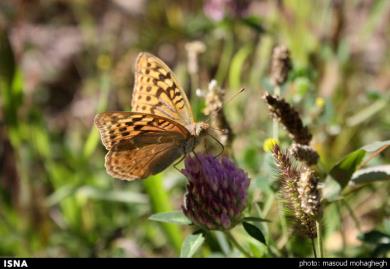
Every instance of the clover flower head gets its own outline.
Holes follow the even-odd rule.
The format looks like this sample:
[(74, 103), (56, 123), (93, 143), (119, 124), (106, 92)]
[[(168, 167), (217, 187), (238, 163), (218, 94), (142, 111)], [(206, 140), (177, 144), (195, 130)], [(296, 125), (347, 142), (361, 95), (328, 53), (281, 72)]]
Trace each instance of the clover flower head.
[(182, 172), (188, 177), (187, 191), (185, 198), (185, 202), (182, 208), (185, 215), (196, 225), (209, 230), (227, 230), (232, 228), (239, 222), (242, 211), (246, 208), (248, 189), (250, 181), (245, 172), (234, 165), (229, 159), (225, 157), (218, 159), (210, 155), (198, 155), (194, 157), (187, 157), (185, 161), (185, 167)]

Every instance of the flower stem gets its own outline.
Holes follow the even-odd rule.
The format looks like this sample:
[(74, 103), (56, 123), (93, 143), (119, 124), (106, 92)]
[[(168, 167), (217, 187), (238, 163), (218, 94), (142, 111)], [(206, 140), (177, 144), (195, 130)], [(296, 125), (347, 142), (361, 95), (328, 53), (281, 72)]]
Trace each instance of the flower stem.
[(313, 238), (311, 239), (313, 252), (315, 258), (317, 258), (317, 254), (314, 240)]
[(346, 242), (345, 227), (342, 221), (341, 222), (342, 218), (341, 206), (340, 201), (336, 201), (335, 205), (337, 210), (338, 215), (340, 222), (340, 232), (342, 244), (342, 246), (343, 252), (346, 248), (347, 243)]
[[(279, 132), (278, 125), (278, 121), (275, 117), (275, 119), (273, 119), (273, 138), (277, 140), (278, 141)], [(280, 96), (280, 86), (275, 86), (274, 90), (274, 94), (277, 96)]]
[(218, 85), (223, 85), (225, 79), (228, 72), (229, 65), (234, 52), (234, 43), (233, 39), (231, 35), (228, 35), (224, 41), (224, 47), (222, 51), (222, 54), (219, 63), (217, 72), (215, 77), (218, 83)]
[(351, 207), (348, 202), (344, 199), (341, 200), (341, 201), (347, 209), (349, 214), (350, 214), (359, 232), (361, 232), (361, 228), (358, 217), (356, 215)]
[(233, 236), (230, 231), (225, 231), (225, 233), (230, 242), (246, 257), (249, 258), (251, 258), (251, 254), (244, 249)]
[(322, 258), (323, 258), (324, 254), (323, 253), (323, 245), (321, 233), (320, 224), (317, 220), (316, 222), (317, 234), (317, 241), (319, 253), (319, 257)]

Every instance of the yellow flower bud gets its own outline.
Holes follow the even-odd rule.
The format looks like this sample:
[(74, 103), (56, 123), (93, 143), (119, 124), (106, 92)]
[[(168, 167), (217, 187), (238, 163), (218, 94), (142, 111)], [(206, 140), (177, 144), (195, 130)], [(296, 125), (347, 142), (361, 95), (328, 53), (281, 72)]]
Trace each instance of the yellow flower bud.
[(278, 144), (278, 141), (276, 139), (272, 138), (268, 138), (264, 141), (263, 146), (263, 150), (266, 152), (271, 152), (276, 144)]

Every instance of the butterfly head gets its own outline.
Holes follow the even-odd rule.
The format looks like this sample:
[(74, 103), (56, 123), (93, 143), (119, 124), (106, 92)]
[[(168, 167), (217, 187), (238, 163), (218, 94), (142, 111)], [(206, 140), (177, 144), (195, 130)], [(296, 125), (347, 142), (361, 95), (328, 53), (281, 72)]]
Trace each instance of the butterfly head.
[(209, 128), (209, 124), (208, 124), (204, 122), (198, 122), (191, 125), (190, 128), (186, 128), (190, 131), (191, 135), (191, 137), (186, 141), (184, 151), (185, 153), (189, 153), (193, 151), (194, 147), (198, 144), (201, 137), (207, 133), (207, 129)]
[(206, 133), (209, 128), (209, 124), (204, 122), (199, 122), (194, 124), (194, 132), (195, 136), (201, 136)]

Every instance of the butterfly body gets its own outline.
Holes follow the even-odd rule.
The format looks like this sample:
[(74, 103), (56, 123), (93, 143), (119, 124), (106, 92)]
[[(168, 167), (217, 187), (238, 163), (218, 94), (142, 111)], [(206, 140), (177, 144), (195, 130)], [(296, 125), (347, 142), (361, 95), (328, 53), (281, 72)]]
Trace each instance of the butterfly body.
[(184, 154), (187, 154), (193, 151), (195, 147), (199, 142), (199, 140), (202, 136), (206, 134), (209, 127), (209, 125), (207, 123), (203, 122), (198, 122), (186, 128), (191, 131), (190, 132), (191, 136), (189, 137), (188, 141), (186, 141), (184, 150)]
[(108, 151), (105, 160), (105, 166), (108, 173), (114, 177), (127, 180), (143, 179), (151, 175), (159, 173), (170, 165), (178, 158), (193, 151), (200, 138), (208, 129), (208, 123), (194, 121), (190, 105), (185, 93), (179, 86), (173, 72), (159, 58), (147, 53), (140, 53), (136, 61), (135, 82), (132, 100), (132, 112), (106, 112), (98, 114), (95, 118), (95, 123), (100, 132), (102, 142)]

